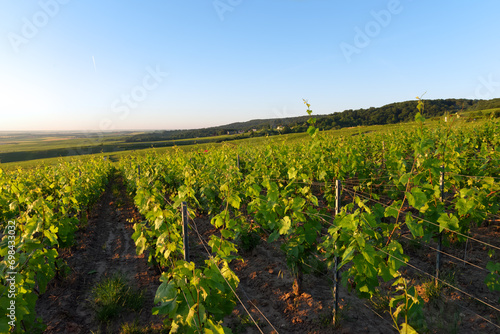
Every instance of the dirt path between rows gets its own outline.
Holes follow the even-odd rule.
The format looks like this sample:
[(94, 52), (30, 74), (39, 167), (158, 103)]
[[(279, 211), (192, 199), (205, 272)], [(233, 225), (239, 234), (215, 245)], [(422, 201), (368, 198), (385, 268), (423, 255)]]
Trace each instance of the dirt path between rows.
[[(68, 334), (89, 333), (118, 333), (122, 324), (135, 322), (140, 327), (144, 327), (153, 323), (159, 324), (159, 318), (151, 315), (151, 311), (156, 290), (159, 284), (159, 276), (147, 264), (147, 256), (143, 255), (137, 257), (134, 242), (131, 238), (134, 223), (142, 219), (127, 194), (121, 175), (115, 173), (112, 177), (105, 192), (94, 207), (89, 217), (87, 226), (76, 234), (76, 243), (71, 249), (63, 250), (61, 256), (68, 264), (70, 272), (65, 278), (53, 280), (45, 294), (41, 296), (36, 305), (36, 311), (47, 326), (45, 333), (64, 333)], [(99, 323), (95, 316), (95, 312), (90, 303), (92, 288), (105, 277), (109, 277), (118, 273), (122, 274), (133, 288), (144, 292), (144, 305), (140, 312), (123, 312), (115, 319), (108, 323)]]

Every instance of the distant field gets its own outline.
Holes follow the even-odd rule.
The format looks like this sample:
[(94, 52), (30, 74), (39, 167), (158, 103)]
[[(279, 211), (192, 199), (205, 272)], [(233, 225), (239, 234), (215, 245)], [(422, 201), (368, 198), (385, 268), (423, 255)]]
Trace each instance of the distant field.
[(68, 137), (67, 134), (56, 135), (35, 137), (22, 134), (3, 135), (0, 139), (0, 161), (2, 164), (26, 161), (83, 155), (103, 153), (112, 154), (117, 152), (147, 149), (152, 148), (190, 145), (220, 141), (231, 140), (233, 136), (223, 136), (163, 141), (147, 142), (126, 142), (126, 139), (133, 134), (113, 133), (107, 133), (103, 134), (89, 134), (85, 136), (78, 134), (72, 137)]

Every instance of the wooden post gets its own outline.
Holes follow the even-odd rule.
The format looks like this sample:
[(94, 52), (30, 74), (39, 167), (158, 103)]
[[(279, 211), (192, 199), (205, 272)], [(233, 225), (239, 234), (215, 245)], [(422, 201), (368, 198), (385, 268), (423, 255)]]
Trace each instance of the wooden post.
[(182, 217), (183, 225), (182, 229), (183, 237), (183, 245), (184, 259), (185, 261), (189, 261), (189, 253), (188, 232), (188, 221), (187, 204), (186, 202), (182, 202), (182, 207), (181, 205), (182, 213)]
[[(333, 294), (334, 298), (333, 313), (333, 324), (336, 324), (338, 309), (338, 297), (339, 275), (339, 269), (338, 271), (339, 260), (337, 255), (335, 255), (334, 262), (334, 281)], [(337, 179), (335, 186), (335, 215), (339, 214), (341, 206), (341, 181)], [(337, 249), (337, 245), (335, 245), (335, 252)]]
[(240, 169), (240, 158), (238, 153), (237, 158), (237, 168)]
[(468, 246), (468, 242), (469, 238), (467, 238), (465, 247), (464, 258), (463, 267), (465, 268), (467, 253)]
[(385, 165), (385, 159), (384, 161), (385, 155), (385, 141), (382, 141), (382, 169), (384, 169)]
[(138, 176), (142, 175), (141, 174), (141, 169), (140, 165), (137, 165), (138, 171)]
[(443, 202), (444, 202), (444, 167), (442, 164), (441, 168), (440, 179), (440, 201)]
[[(436, 261), (436, 273), (435, 284), (437, 288), (439, 282), (440, 266), (441, 259), (442, 239), (442, 232), (440, 232), (438, 236), (437, 252)], [(440, 200), (443, 204), (444, 202), (444, 166), (441, 166), (440, 181)]]

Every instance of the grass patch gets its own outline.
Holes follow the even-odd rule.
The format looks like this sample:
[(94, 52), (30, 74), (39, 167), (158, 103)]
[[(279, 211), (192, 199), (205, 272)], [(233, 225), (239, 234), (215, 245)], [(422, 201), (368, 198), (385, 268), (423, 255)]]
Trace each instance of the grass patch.
[(389, 293), (387, 291), (383, 290), (378, 290), (376, 294), (375, 293), (371, 299), (370, 298), (370, 303), (376, 312), (380, 313), (389, 312), (390, 310), (390, 303), (391, 297)]
[(122, 325), (119, 333), (122, 334), (158, 334), (169, 333), (171, 329), (161, 328), (163, 327), (156, 328), (152, 325), (149, 325), (145, 327), (139, 325), (139, 323), (137, 319), (132, 323), (125, 323)]
[(114, 274), (113, 276), (102, 279), (92, 290), (92, 305), (96, 313), (97, 319), (101, 322), (106, 322), (117, 316), (119, 314), (124, 311), (138, 311), (142, 309), (144, 301), (143, 293), (134, 290), (127, 282), (125, 278), (122, 274)]
[(438, 301), (441, 300), (441, 292), (442, 288), (441, 283), (436, 284), (434, 280), (428, 280), (422, 284), (422, 295), (423, 299), (428, 303), (434, 304)]
[(442, 281), (438, 281), (436, 286), (435, 279), (427, 279), (422, 283), (421, 288), (421, 296), (425, 302), (435, 306), (437, 304), (443, 301), (451, 289), (448, 284), (455, 286), (457, 285), (456, 276), (456, 272), (452, 268), (447, 270), (442, 270), (440, 277)]
[(114, 198), (116, 206), (119, 208), (123, 207), (125, 204), (124, 199), (122, 198), (120, 189), (118, 184), (116, 183), (114, 183), (111, 188), (112, 194)]
[[(239, 334), (246, 333), (248, 329), (249, 328), (255, 326), (254, 322), (253, 322), (249, 316), (245, 314), (246, 315), (238, 315), (238, 319), (241, 321), (235, 325), (232, 329), (235, 334)], [(258, 325), (260, 323), (259, 319), (255, 319)]]
[[(332, 309), (332, 313), (329, 313), (329, 321), (324, 323), (323, 322), (323, 326), (328, 327), (334, 327), (332, 328), (337, 329), (341, 328), (343, 323), (347, 321), (351, 321), (350, 317), (348, 315), (351, 309), (351, 305), (350, 305), (349, 301), (345, 301), (341, 299), (338, 304), (338, 308), (337, 312), (335, 316), (335, 323), (333, 323), (333, 311)], [(325, 320), (328, 319), (328, 318), (323, 319)]]
[(256, 248), (259, 244), (261, 239), (259, 235), (259, 234), (254, 231), (244, 231), (240, 234), (238, 239), (241, 247), (244, 251), (251, 251)]

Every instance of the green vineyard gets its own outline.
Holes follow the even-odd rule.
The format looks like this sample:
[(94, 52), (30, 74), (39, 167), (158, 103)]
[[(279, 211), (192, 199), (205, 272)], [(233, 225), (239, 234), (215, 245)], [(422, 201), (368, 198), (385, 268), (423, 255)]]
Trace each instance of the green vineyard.
[[(166, 333), (244, 333), (224, 320), (237, 310), (248, 318), (248, 328), (257, 333), (287, 333), (255, 303), (251, 308), (244, 302), (237, 267), (251, 260), (244, 256), (261, 244), (276, 246), (287, 269), (273, 279), (289, 275), (289, 298), (297, 298), (307, 291), (305, 283), (310, 276), (328, 282), (329, 306), (315, 333), (328, 333), (346, 327), (348, 307), (339, 292), (352, 294), (378, 316), (378, 320), (398, 333), (430, 333), (453, 332), (450, 326), (456, 326), (456, 332), (466, 332), (473, 323), (489, 334), (500, 330), (500, 215), (500, 123), (496, 119), (481, 124), (461, 123), (449, 116), (436, 126), (429, 126), (418, 112), (415, 125), (379, 132), (337, 136), (316, 130), (314, 117), (309, 119), (308, 138), (289, 142), (285, 137), (270, 138), (257, 145), (231, 143), (209, 146), (188, 152), (176, 148), (166, 153), (130, 154), (113, 163), (103, 157), (23, 170), (0, 171), (0, 220), (3, 232), (0, 244), (0, 304), (2, 312), (0, 332), (42, 332), (45, 327), (35, 311), (37, 301), (46, 291), (50, 282), (61, 278), (68, 269), (58, 253), (73, 246), (75, 233), (84, 228), (90, 212), (99, 199), (113, 175), (120, 175), (142, 219), (134, 223), (132, 237), (137, 255), (143, 256), (159, 276), (152, 309), (144, 310), (159, 318)], [(440, 323), (429, 314), (439, 307), (432, 304), (437, 300), (457, 306), (455, 323)], [(9, 317), (11, 305), (15, 306), (14, 317)]]

